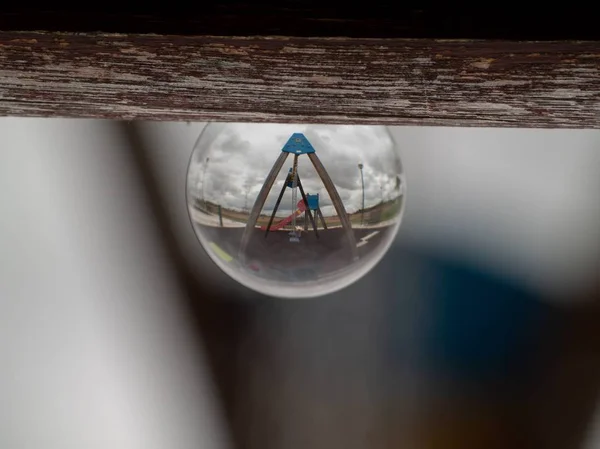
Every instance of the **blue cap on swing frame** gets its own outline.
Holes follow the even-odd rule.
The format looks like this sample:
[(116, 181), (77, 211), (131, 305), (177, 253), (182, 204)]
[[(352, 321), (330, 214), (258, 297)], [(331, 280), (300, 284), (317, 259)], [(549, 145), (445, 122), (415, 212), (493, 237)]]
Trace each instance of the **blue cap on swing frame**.
[(201, 245), (216, 265), (236, 281), (255, 291), (278, 298), (310, 298), (322, 296), (347, 287), (368, 273), (385, 255), (397, 234), (405, 208), (406, 184), (398, 147), (386, 126), (247, 123), (210, 123), (204, 128), (195, 145), (190, 160), (187, 179), (187, 201), (191, 223)]

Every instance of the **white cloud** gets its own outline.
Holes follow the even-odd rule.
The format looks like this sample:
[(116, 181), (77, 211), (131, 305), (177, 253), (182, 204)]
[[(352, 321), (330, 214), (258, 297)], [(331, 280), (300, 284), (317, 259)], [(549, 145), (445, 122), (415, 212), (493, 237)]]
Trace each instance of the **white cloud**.
[[(352, 126), (228, 123), (212, 123), (206, 127), (196, 146), (190, 167), (189, 186), (191, 194), (201, 198), (204, 193), (207, 200), (221, 204), (225, 207), (238, 209), (251, 208), (265, 179), (284, 145), (293, 133), (302, 132), (313, 146), (335, 185), (348, 211), (352, 212), (360, 208), (362, 200), (362, 187), (358, 164), (363, 163), (365, 207), (371, 206), (394, 195), (397, 176), (401, 171), (401, 164), (393, 140), (384, 126)], [(307, 156), (299, 156), (299, 172), (305, 191), (312, 194), (319, 193), (323, 213), (334, 213), (329, 196)], [(292, 165), (294, 156), (290, 155), (275, 182), (263, 210), (268, 213), (273, 208), (288, 170)], [(292, 210), (291, 189), (286, 189), (278, 214), (289, 214)], [(206, 180), (203, 176), (207, 156)]]

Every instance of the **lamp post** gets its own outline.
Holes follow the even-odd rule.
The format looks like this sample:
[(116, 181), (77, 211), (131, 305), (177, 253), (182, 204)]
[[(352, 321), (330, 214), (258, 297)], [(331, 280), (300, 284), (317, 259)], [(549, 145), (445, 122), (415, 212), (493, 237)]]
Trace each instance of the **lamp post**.
[(361, 225), (364, 225), (364, 215), (365, 203), (364, 182), (363, 169), (363, 165), (364, 164), (360, 163), (358, 165), (359, 171), (360, 169), (362, 188), (362, 198), (361, 221)]

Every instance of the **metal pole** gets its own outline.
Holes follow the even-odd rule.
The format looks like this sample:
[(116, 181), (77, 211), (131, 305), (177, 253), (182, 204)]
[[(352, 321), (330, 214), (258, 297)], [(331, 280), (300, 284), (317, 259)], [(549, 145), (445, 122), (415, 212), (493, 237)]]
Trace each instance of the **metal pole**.
[[(298, 183), (297, 182), (298, 178), (297, 174), (298, 164), (298, 155), (295, 155), (294, 158), (292, 174), (292, 213), (295, 209), (297, 200), (297, 191), (296, 191)], [(296, 225), (296, 217), (295, 212), (292, 218), (292, 227), (295, 232)]]
[(365, 199), (364, 182), (363, 169), (363, 165), (364, 164), (360, 163), (358, 165), (359, 171), (360, 169), (362, 188), (362, 195), (361, 224), (364, 225), (364, 219)]
[[(305, 217), (308, 216), (313, 227), (316, 237), (319, 238), (319, 235), (317, 229), (316, 214), (313, 219), (313, 216), (309, 206), (307, 197), (304, 190), (301, 182), (299, 178), (299, 174), (296, 174), (296, 178), (299, 189), (306, 207), (305, 212)], [(305, 219), (305, 225), (307, 224)]]
[(293, 239), (297, 238), (296, 229), (296, 216), (295, 209), (297, 201), (297, 195), (298, 175), (297, 170), (298, 172), (298, 155), (294, 155), (294, 158), (292, 174), (292, 211), (293, 215), (292, 216), (292, 229), (291, 234)]
[(290, 176), (289, 173), (286, 177), (280, 193), (277, 200), (268, 223), (267, 228), (266, 226), (265, 238), (267, 238), (269, 232), (275, 216), (283, 196), (287, 187), (288, 183), (289, 181), (290, 183)]

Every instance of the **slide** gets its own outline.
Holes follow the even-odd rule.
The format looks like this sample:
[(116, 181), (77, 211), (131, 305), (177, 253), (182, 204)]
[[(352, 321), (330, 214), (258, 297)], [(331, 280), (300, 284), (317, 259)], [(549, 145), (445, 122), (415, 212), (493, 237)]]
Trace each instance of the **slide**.
[[(301, 199), (297, 204), (298, 209), (292, 214), (285, 218), (279, 222), (271, 225), (270, 231), (278, 230), (286, 225), (291, 222), (294, 215), (298, 216), (306, 210), (305, 202)], [(260, 230), (266, 230), (266, 226), (262, 226)]]

